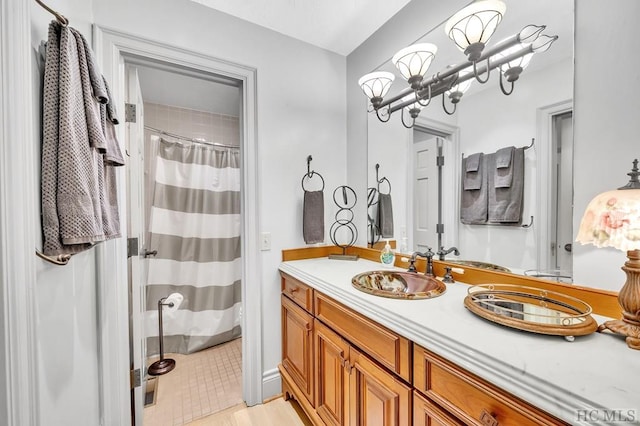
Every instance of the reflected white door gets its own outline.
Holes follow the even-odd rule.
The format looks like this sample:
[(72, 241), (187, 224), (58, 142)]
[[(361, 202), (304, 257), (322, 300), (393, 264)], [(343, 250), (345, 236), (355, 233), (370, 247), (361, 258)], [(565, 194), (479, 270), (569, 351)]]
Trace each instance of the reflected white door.
[(127, 173), (127, 232), (129, 238), (137, 238), (137, 253), (131, 253), (128, 260), (129, 304), (130, 322), (129, 326), (130, 344), (130, 367), (132, 372), (139, 372), (140, 385), (132, 388), (132, 425), (142, 425), (143, 419), (144, 397), (146, 369), (145, 363), (146, 353), (146, 346), (144, 337), (143, 314), (145, 308), (144, 295), (144, 288), (146, 280), (146, 265), (139, 253), (145, 245), (144, 192), (144, 120), (142, 95), (139, 84), (137, 69), (131, 66), (126, 66), (126, 91), (128, 104), (134, 104), (136, 108), (135, 122), (126, 122), (126, 147), (128, 156), (126, 165)]
[(413, 232), (413, 250), (426, 251), (428, 247), (437, 250), (437, 235), (436, 231), (438, 206), (438, 198), (437, 187), (438, 183), (437, 168), (437, 137), (414, 129), (413, 158)]
[(555, 245), (554, 253), (555, 257), (555, 268), (562, 272), (566, 272), (572, 275), (573, 212), (573, 136), (572, 113), (567, 113), (554, 118), (554, 132), (556, 136), (556, 140), (554, 144), (556, 148), (556, 169), (557, 183)]

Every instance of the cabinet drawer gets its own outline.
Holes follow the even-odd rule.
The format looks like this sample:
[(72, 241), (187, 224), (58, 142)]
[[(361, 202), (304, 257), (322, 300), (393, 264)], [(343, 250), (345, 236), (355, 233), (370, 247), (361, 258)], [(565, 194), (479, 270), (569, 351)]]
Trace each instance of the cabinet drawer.
[(312, 314), (314, 313), (313, 306), (313, 289), (294, 278), (286, 274), (282, 274), (281, 289), (282, 293), (284, 294), (308, 312)]
[(463, 423), (453, 417), (449, 414), (414, 390), (413, 393), (413, 426), (463, 426)]
[(411, 362), (412, 350), (410, 341), (383, 327), (322, 294), (315, 292), (315, 307), (316, 317), (322, 321), (346, 339), (369, 354), (374, 359), (395, 373), (407, 382), (411, 381)]
[(469, 425), (494, 426), (513, 426), (566, 425), (561, 421), (536, 409), (525, 402), (499, 389), (485, 381), (457, 367), (440, 357), (417, 345), (414, 345), (414, 387), (451, 413)]

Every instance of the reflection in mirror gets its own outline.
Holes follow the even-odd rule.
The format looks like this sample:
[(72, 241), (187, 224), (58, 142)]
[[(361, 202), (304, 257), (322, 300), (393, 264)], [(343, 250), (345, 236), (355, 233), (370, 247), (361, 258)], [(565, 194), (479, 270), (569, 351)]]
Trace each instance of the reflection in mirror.
[[(392, 184), (394, 239), (409, 252), (431, 247), (435, 250), (456, 246), (460, 252), (459, 258), (448, 253), (447, 259), (486, 263), (507, 268), (514, 272), (571, 282), (572, 203), (573, 125), (573, 0), (548, 0), (533, 2), (506, 0), (506, 12), (492, 39), (486, 44), (488, 49), (530, 24), (547, 25), (546, 33), (559, 35), (558, 39), (546, 53), (535, 54), (516, 82), (512, 93), (507, 97), (499, 87), (499, 71), (493, 70), (486, 85), (478, 84), (474, 79), (457, 104), (455, 114), (449, 115), (443, 110), (440, 97), (421, 110), (412, 129), (406, 129), (396, 111), (385, 124), (377, 120), (375, 112), (368, 116), (368, 187), (376, 187), (375, 163)], [(491, 154), (505, 147), (527, 147), (534, 138), (534, 147), (524, 151), (524, 180), (521, 219), (515, 226), (460, 224), (461, 159), (475, 153)], [(430, 31), (418, 42), (438, 45), (438, 51), (427, 75), (465, 61), (467, 57), (452, 45), (441, 26)], [(379, 70), (396, 73), (396, 79), (386, 98), (396, 96), (409, 85), (388, 61)], [(443, 158), (441, 199), (438, 203), (438, 143), (442, 148)], [(444, 232), (438, 236), (438, 227)]]

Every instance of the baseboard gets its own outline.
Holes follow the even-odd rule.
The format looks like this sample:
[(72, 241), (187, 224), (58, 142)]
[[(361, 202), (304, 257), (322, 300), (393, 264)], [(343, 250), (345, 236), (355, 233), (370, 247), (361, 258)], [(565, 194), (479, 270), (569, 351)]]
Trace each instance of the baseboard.
[(282, 382), (279, 370), (276, 368), (263, 372), (262, 383), (262, 397), (263, 401), (271, 399), (282, 393)]

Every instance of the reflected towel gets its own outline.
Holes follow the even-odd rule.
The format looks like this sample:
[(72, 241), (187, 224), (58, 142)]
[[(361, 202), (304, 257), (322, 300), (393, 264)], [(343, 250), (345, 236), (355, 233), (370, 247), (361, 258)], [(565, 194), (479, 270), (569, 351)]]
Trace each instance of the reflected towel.
[[(516, 225), (521, 223), (522, 219), (524, 184), (524, 148), (516, 148), (513, 152), (513, 156), (511, 164), (512, 172), (512, 179), (510, 187), (496, 187), (495, 182), (495, 173), (489, 173), (489, 180), (488, 185), (489, 189), (488, 204), (488, 221), (492, 223), (506, 223)], [(495, 164), (495, 158), (491, 158), (492, 164), (488, 165), (490, 170)]]
[(387, 194), (379, 193), (378, 202), (377, 217), (377, 221), (376, 225), (382, 238), (392, 238), (394, 233), (393, 220), (392, 204), (391, 195)]
[(480, 190), (484, 177), (485, 172), (483, 166), (483, 153), (477, 153), (471, 155), (465, 159), (463, 159), (463, 190)]
[(509, 188), (512, 183), (513, 174), (512, 159), (515, 147), (511, 146), (498, 150), (495, 155), (495, 168), (493, 172), (495, 175), (493, 188)]
[[(487, 173), (483, 172), (487, 169), (487, 159), (488, 155), (479, 154), (479, 161), (476, 174), (478, 182), (476, 189), (471, 189), (464, 186), (461, 192), (460, 221), (465, 224), (484, 224), (487, 220)], [(462, 175), (463, 183), (468, 174), (467, 169), (470, 157), (462, 159)]]
[(324, 241), (324, 206), (323, 191), (304, 191), (303, 208), (303, 236), (305, 243), (310, 244), (320, 243)]

